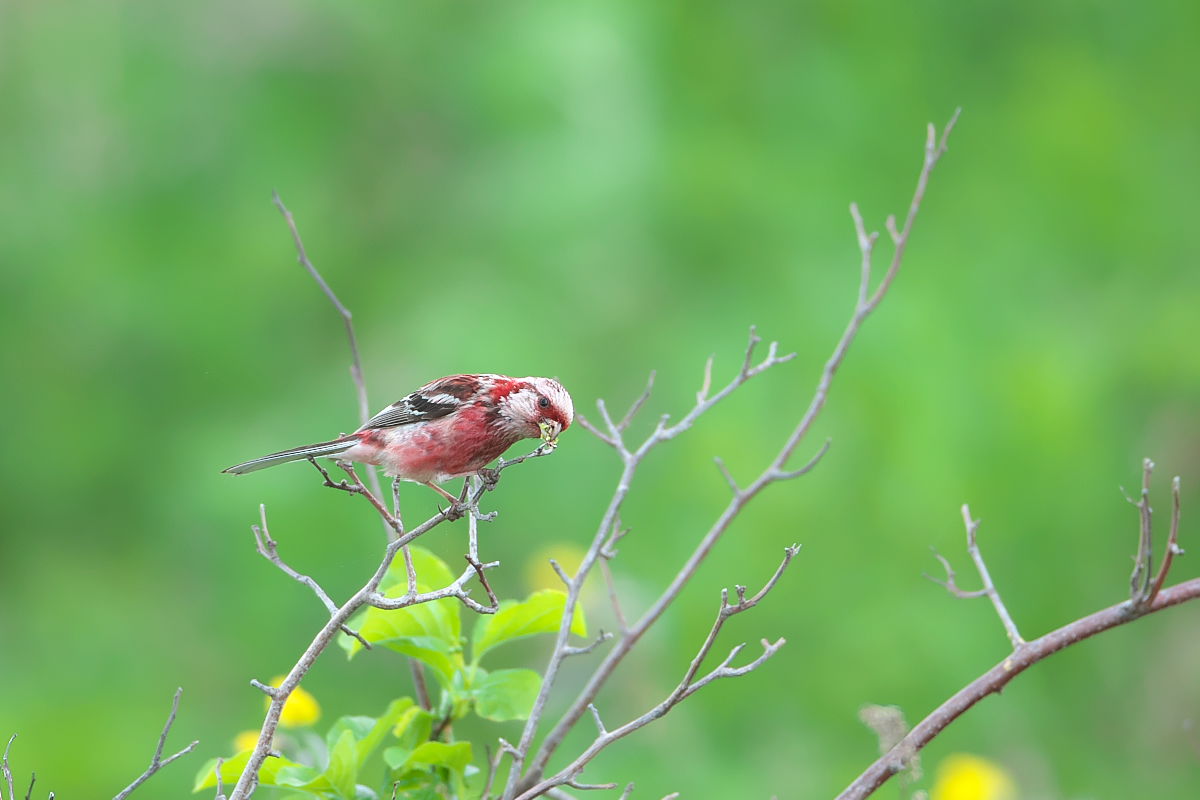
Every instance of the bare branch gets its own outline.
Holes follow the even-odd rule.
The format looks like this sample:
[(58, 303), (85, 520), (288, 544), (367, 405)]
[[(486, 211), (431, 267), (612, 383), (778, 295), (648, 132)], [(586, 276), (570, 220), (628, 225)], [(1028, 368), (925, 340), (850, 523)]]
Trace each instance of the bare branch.
[(745, 587), (737, 587), (738, 601), (731, 605), (728, 601), (728, 592), (723, 590), (720, 606), (712, 627), (679, 683), (666, 699), (641, 716), (612, 731), (606, 728), (594, 703), (589, 702), (586, 707), (592, 715), (599, 734), (582, 754), (557, 774), (523, 790), (517, 800), (530, 800), (556, 786), (571, 785), (589, 762), (600, 752), (614, 742), (664, 716), (681, 701), (716, 680), (744, 675), (756, 669), (779, 650), (786, 641), (782, 638), (773, 643), (762, 640), (763, 653), (742, 667), (733, 667), (732, 663), (745, 645), (736, 645), (718, 666), (705, 675), (697, 679), (699, 669), (712, 647), (726, 620), (755, 606), (772, 590), (798, 551), (798, 544), (786, 547), (783, 560), (772, 576), (754, 596), (749, 598), (745, 597)]
[(568, 657), (587, 654), (592, 652), (601, 644), (609, 640), (614, 636), (610, 633), (601, 629), (596, 638), (589, 644), (582, 647), (568, 646), (565, 651), (564, 655)]
[(419, 706), (426, 711), (432, 710), (432, 705), (426, 681), (423, 662), (411, 657), (409, 660), (410, 669)]
[(719, 457), (714, 457), (714, 461), (720, 471), (731, 491), (735, 495), (740, 494), (741, 490), (736, 481), (731, 474), (723, 460)]
[(114, 800), (123, 800), (148, 779), (161, 769), (180, 757), (189, 753), (199, 744), (198, 740), (192, 742), (183, 749), (164, 759), (162, 755), (166, 740), (177, 714), (182, 688), (178, 688), (174, 695), (171, 710), (158, 741), (150, 764), (146, 771), (129, 785), (115, 796)]
[[(17, 737), (17, 733), (13, 733), (7, 743), (2, 758), (0, 758), (0, 770), (8, 788), (8, 796), (9, 800), (15, 800), (15, 793), (12, 774), (9, 762), (9, 758), (11, 747)], [(0, 791), (0, 800), (3, 800), (2, 791)]]
[(1042, 637), (1026, 643), (982, 675), (955, 694), (931, 713), (887, 753), (875, 762), (838, 796), (837, 800), (860, 800), (871, 794), (893, 775), (904, 769), (908, 758), (919, 751), (948, 725), (986, 696), (1000, 692), (1011, 680), (1034, 664), (1067, 647), (1138, 618), (1200, 597), (1200, 578), (1195, 578), (1162, 590), (1144, 610), (1136, 613), (1126, 601), (1070, 623)]
[(218, 757), (215, 763), (214, 770), (216, 782), (216, 794), (214, 800), (226, 800), (224, 785), (222, 774), (222, 767), (225, 761), (224, 757)]
[(575, 414), (575, 422), (598, 438), (603, 442), (616, 449), (620, 449), (618, 443), (609, 436), (602, 432), (581, 413)]
[(704, 371), (703, 379), (701, 387), (696, 396), (697, 403), (702, 403), (708, 396), (711, 389), (712, 379), (712, 369), (714, 360), (714, 356), (710, 355), (706, 361)]
[(566, 785), (579, 790), (601, 790), (614, 789), (618, 787), (617, 783), (613, 782), (602, 784), (588, 784), (579, 782), (575, 780), (568, 780)]
[(600, 563), (601, 570), (605, 579), (612, 609), (619, 628), (619, 633), (624, 636), (628, 634), (628, 623), (621, 606), (617, 593), (613, 574), (609, 561), (612, 556), (602, 554), (604, 556)]
[(631, 405), (621, 420), (616, 426), (617, 431), (624, 432), (633, 419), (644, 405), (650, 396), (653, 390), (656, 375), (656, 371), (651, 371), (648, 378), (646, 387), (641, 394)]
[(1143, 461), (1142, 487), (1139, 498), (1135, 505), (1139, 513), (1139, 544), (1135, 559), (1135, 564), (1131, 579), (1131, 599), (1136, 605), (1145, 603), (1149, 595), (1152, 565), (1152, 508), (1149, 502), (1150, 481), (1154, 465), (1153, 461), (1146, 457)]
[(1181, 508), (1181, 485), (1180, 476), (1175, 476), (1172, 482), (1172, 513), (1168, 540), (1163, 560), (1146, 601), (1151, 604), (1161, 590), (1173, 561), (1174, 556), (1183, 554), (1177, 543), (1178, 538)]
[(963, 599), (972, 599), (987, 596), (987, 589), (971, 590), (961, 589), (956, 582), (956, 574), (948, 560), (942, 556), (935, 549), (931, 548), (934, 556), (941, 564), (946, 574), (946, 579), (943, 581), (927, 574), (923, 576), (944, 588), (956, 597)]
[(589, 703), (588, 708), (594, 719), (599, 735), (603, 736), (609, 732), (603, 723), (596, 705)]
[(570, 578), (556, 559), (550, 557), (549, 562), (555, 573), (567, 588), (570, 588), (571, 584), (571, 580)]
[[(292, 214), (285, 206), (278, 192), (274, 191), (272, 200), (285, 219), (291, 233), (297, 254), (297, 260), (308, 272), (331, 303), (343, 321), (352, 358), (350, 372), (355, 386), (359, 411), (360, 423), (364, 424), (370, 419), (370, 409), (364, 375), (351, 313), (340, 301), (309, 258)], [(378, 477), (374, 470), (369, 467), (368, 474), (372, 489), (377, 496), (382, 493)], [(399, 535), (388, 525), (385, 530), (390, 538)]]
[[(277, 543), (270, 535), (267, 523), (265, 504), (260, 504), (260, 526), (251, 526), (259, 554), (276, 566), (288, 576), (310, 588), (325, 607), (330, 614), (336, 613), (337, 606), (315, 579), (300, 573), (283, 562), (277, 551)], [(367, 649), (373, 648), (358, 632), (345, 625), (341, 627), (342, 632), (356, 639)]]
[(777, 356), (777, 345), (769, 345), (766, 357), (755, 363), (755, 349), (760, 340), (753, 328), (740, 370), (725, 386), (701, 400), (674, 425), (668, 425), (664, 417), (637, 449), (627, 449), (603, 404), (598, 404), (612, 440), (624, 465), (613, 496), (571, 585), (555, 645), (546, 668), (541, 689), (523, 731), (503, 798), (528, 797), (530, 788), (541, 784), (547, 763), (621, 661), (675, 599), (747, 503), (768, 485), (803, 473), (805, 469), (790, 471), (788, 464), (794, 452), (808, 434), (825, 405), (835, 375), (864, 322), (883, 299), (898, 270), (931, 174), (944, 151), (958, 114), (957, 110), (944, 130), (940, 144), (934, 139), (927, 140), (923, 162), (904, 225), (899, 232), (889, 270), (872, 295), (870, 288), (870, 261), (874, 243), (855, 207), (852, 212), (863, 256), (862, 279), (853, 314), (824, 366), (809, 405), (773, 460), (757, 478), (735, 493), (669, 585), (637, 622), (628, 627), (596, 668), (581, 691), (526, 764), (549, 694), (553, 688), (569, 641), (571, 620), (580, 592), (616, 520), (641, 461), (656, 446), (690, 429), (703, 415), (754, 376), (795, 356)]
[(982, 580), (983, 588), (976, 592), (964, 591), (955, 584), (955, 575), (948, 562), (935, 551), (935, 555), (942, 564), (948, 574), (945, 582), (934, 580), (956, 596), (962, 598), (986, 596), (991, 600), (997, 615), (1003, 624), (1014, 650), (1021, 648), (1025, 643), (993, 582), (977, 542), (978, 521), (971, 518), (969, 506), (964, 504), (961, 509), (967, 536), (967, 549)]

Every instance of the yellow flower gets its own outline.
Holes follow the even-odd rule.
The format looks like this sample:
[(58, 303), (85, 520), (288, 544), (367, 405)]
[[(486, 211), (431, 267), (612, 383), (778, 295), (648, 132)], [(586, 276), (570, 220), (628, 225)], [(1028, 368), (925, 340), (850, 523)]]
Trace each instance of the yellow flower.
[(241, 753), (255, 748), (260, 734), (260, 730), (247, 730), (237, 734), (234, 740), (234, 753)]
[(524, 576), (528, 586), (533, 591), (547, 589), (564, 590), (564, 585), (549, 563), (550, 559), (554, 559), (570, 576), (574, 576), (586, 552), (576, 545), (566, 542), (555, 542), (544, 546), (527, 561)]
[(931, 800), (1017, 800), (1016, 786), (1010, 775), (998, 764), (977, 756), (966, 754), (953, 754), (944, 759), (937, 768), (937, 777), (931, 793)]
[[(321, 715), (320, 705), (312, 694), (300, 687), (296, 687), (292, 692), (284, 705), (280, 718), (280, 725), (284, 727), (300, 727), (309, 726), (318, 721)], [(278, 676), (271, 681), (271, 685), (277, 687), (281, 685), (286, 676)], [(269, 708), (270, 701), (268, 697), (266, 703)]]

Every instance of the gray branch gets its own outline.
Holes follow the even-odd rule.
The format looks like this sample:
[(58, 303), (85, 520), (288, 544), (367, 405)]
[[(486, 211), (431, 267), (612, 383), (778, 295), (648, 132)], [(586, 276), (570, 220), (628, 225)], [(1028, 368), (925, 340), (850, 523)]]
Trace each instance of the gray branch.
[(164, 759), (162, 755), (166, 740), (177, 714), (182, 688), (178, 688), (174, 695), (171, 710), (158, 741), (150, 764), (146, 771), (115, 796), (113, 800), (123, 800), (147, 780), (161, 769), (182, 756), (192, 751), (199, 744), (198, 740), (193, 741), (183, 749)]
[[(716, 680), (745, 675), (759, 667), (786, 643), (782, 638), (774, 642), (762, 641), (763, 652), (747, 664), (735, 667), (733, 662), (746, 645), (739, 644), (713, 669), (701, 677), (697, 677), (701, 666), (708, 655), (726, 621), (731, 617), (755, 607), (774, 587), (798, 551), (798, 544), (785, 549), (784, 558), (774, 574), (754, 596), (747, 599), (744, 586), (736, 586), (737, 601), (730, 604), (728, 590), (722, 590), (720, 606), (712, 627), (677, 686), (664, 700), (641, 716), (611, 731), (606, 728), (594, 703), (587, 704), (597, 728), (597, 736), (581, 755), (555, 775), (539, 782), (525, 790), (518, 796), (518, 800), (530, 800), (562, 785), (583, 788), (577, 781), (585, 766), (604, 749), (616, 741), (664, 716), (680, 702)], [(603, 784), (592, 788), (616, 788), (617, 784)]]
[(712, 361), (707, 360), (695, 404), (674, 426), (661, 416), (651, 434), (635, 447), (626, 443), (625, 430), (634, 413), (644, 406), (650, 387), (635, 401), (620, 423), (614, 422), (602, 400), (597, 405), (603, 426), (580, 420), (584, 427), (617, 451), (623, 467), (611, 499), (590, 546), (568, 588), (568, 595), (556, 641), (545, 671), (542, 685), (519, 741), (503, 798), (530, 797), (529, 788), (540, 784), (548, 762), (623, 659), (676, 598), (742, 510), (758, 493), (773, 483), (796, 478), (813, 468), (830, 445), (828, 441), (805, 465), (794, 469), (789, 463), (824, 408), (834, 377), (865, 321), (883, 299), (898, 272), (933, 169), (945, 152), (948, 139), (959, 116), (957, 110), (938, 138), (936, 129), (929, 125), (922, 166), (903, 227), (898, 229), (893, 219), (889, 224), (894, 246), (891, 262), (882, 280), (872, 288), (872, 260), (878, 235), (867, 231), (856, 205), (850, 206), (860, 251), (860, 284), (852, 316), (822, 370), (808, 407), (774, 458), (755, 479), (742, 487), (726, 472), (732, 497), (670, 584), (637, 622), (627, 626), (564, 714), (532, 753), (533, 743), (569, 644), (571, 620), (583, 586), (597, 560), (605, 557), (601, 552), (614, 528), (640, 463), (654, 448), (690, 429), (702, 416), (752, 378), (792, 358), (794, 354), (779, 356), (777, 343), (769, 343), (765, 357), (757, 358), (757, 347), (761, 341), (753, 327), (738, 373), (716, 392), (712, 392)]
[[(963, 514), (968, 532), (968, 544), (985, 585), (984, 592), (991, 598), (1014, 643), (1014, 651), (998, 664), (949, 698), (885, 753), (838, 796), (837, 800), (860, 800), (870, 795), (892, 776), (904, 770), (922, 749), (948, 725), (989, 694), (998, 693), (1021, 672), (1059, 651), (1102, 632), (1180, 603), (1200, 598), (1200, 578), (1195, 578), (1165, 589), (1161, 587), (1167, 576), (1172, 556), (1181, 552), (1177, 543), (1180, 510), (1179, 481), (1177, 477), (1172, 483), (1173, 511), (1166, 556), (1158, 574), (1150, 585), (1148, 556), (1145, 568), (1145, 577), (1140, 581), (1135, 567), (1134, 596), (1129, 600), (1074, 621), (1038, 639), (1028, 642), (1022, 641), (999, 598), (975, 545), (974, 531), (977, 523), (971, 520), (969, 509), (964, 505)], [(1150, 515), (1147, 503), (1152, 462), (1144, 459), (1142, 500), (1137, 503), (1140, 519), (1139, 558), (1152, 551)], [(953, 582), (953, 572), (943, 558), (948, 574), (947, 583), (952, 592), (959, 593)]]
[(975, 565), (983, 584), (983, 589), (973, 591), (963, 590), (956, 584), (954, 571), (947, 560), (935, 552), (935, 556), (941, 563), (946, 573), (946, 578), (943, 582), (930, 577), (930, 579), (946, 588), (949, 592), (960, 598), (974, 598), (986, 596), (990, 599), (1014, 649), (1022, 647), (1025, 643), (993, 582), (977, 541), (978, 520), (973, 520), (968, 505), (964, 504), (961, 509), (967, 536), (967, 550)]
[[(364, 424), (370, 419), (370, 409), (367, 390), (351, 313), (342, 303), (309, 258), (292, 214), (285, 206), (278, 192), (274, 191), (272, 195), (274, 203), (285, 219), (290, 231), (297, 254), (297, 260), (308, 272), (343, 320), (352, 359), (350, 370), (356, 392), (360, 423)], [(377, 496), (382, 494), (378, 477), (374, 469), (368, 469), (368, 476), (371, 488)], [(385, 525), (385, 533), (391, 538), (396, 535), (390, 527)]]

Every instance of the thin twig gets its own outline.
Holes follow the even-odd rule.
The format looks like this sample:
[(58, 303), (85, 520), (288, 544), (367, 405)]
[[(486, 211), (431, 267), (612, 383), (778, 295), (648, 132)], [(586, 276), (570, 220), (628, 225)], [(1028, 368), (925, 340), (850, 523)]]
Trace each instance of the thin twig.
[(171, 710), (157, 743), (155, 751), (150, 764), (146, 771), (115, 796), (114, 800), (123, 800), (148, 779), (161, 769), (180, 757), (189, 753), (199, 744), (198, 740), (192, 742), (183, 749), (164, 759), (162, 755), (166, 740), (177, 714), (182, 688), (178, 688), (174, 695)]
[[(370, 418), (370, 409), (367, 390), (351, 313), (340, 301), (309, 258), (292, 213), (285, 206), (278, 192), (273, 191), (273, 201), (285, 219), (291, 233), (297, 254), (297, 260), (309, 273), (343, 320), (352, 359), (350, 371), (355, 388), (359, 410), (360, 424), (365, 424)], [(368, 478), (375, 495), (382, 494), (377, 472), (372, 468), (368, 468)], [(385, 526), (385, 532), (390, 539), (400, 535), (390, 526)]]
[[(278, 554), (277, 542), (270, 536), (264, 504), (260, 504), (260, 526), (251, 525), (258, 552), (287, 575), (297, 581), (309, 587), (316, 595), (331, 615), (336, 612), (337, 606), (315, 579), (300, 573), (285, 563)], [(356, 631), (343, 624), (341, 628), (342, 632), (356, 639), (367, 649), (372, 649), (372, 645)]]
[(961, 598), (972, 598), (986, 596), (991, 600), (996, 613), (1003, 625), (1014, 650), (1021, 648), (1025, 643), (993, 582), (977, 542), (978, 520), (973, 520), (968, 505), (964, 504), (961, 509), (967, 536), (967, 550), (975, 565), (984, 587), (977, 591), (967, 591), (958, 587), (955, 581), (955, 574), (948, 561), (934, 550), (934, 554), (946, 571), (947, 576), (945, 581), (931, 580), (943, 586), (954, 595)]
[(1135, 564), (1131, 579), (1131, 601), (1136, 605), (1143, 605), (1148, 601), (1150, 590), (1153, 552), (1152, 543), (1152, 508), (1149, 502), (1149, 493), (1151, 476), (1155, 465), (1151, 459), (1145, 458), (1143, 462), (1142, 487), (1139, 498), (1135, 505), (1139, 513), (1139, 544), (1135, 559)]
[(1180, 476), (1175, 476), (1172, 482), (1172, 513), (1169, 534), (1163, 560), (1146, 602), (1151, 603), (1161, 590), (1172, 564), (1174, 556), (1183, 554), (1177, 543), (1179, 530), (1181, 507), (1181, 485)]
[[(15, 793), (12, 774), (9, 762), (9, 758), (11, 747), (17, 737), (17, 733), (13, 733), (7, 743), (2, 758), (0, 758), (0, 770), (7, 785), (8, 789), (8, 796), (10, 800), (15, 800)], [(0, 800), (4, 800), (1, 796)]]

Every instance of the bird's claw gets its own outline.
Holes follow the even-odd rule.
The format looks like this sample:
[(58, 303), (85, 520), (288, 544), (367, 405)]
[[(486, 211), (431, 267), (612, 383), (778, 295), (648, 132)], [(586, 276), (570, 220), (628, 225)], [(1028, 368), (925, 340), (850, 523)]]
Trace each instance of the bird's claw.
[(496, 486), (500, 477), (500, 473), (498, 469), (488, 468), (483, 468), (478, 471), (478, 476), (482, 482), (483, 488), (487, 491), (493, 490)]

